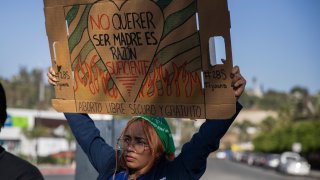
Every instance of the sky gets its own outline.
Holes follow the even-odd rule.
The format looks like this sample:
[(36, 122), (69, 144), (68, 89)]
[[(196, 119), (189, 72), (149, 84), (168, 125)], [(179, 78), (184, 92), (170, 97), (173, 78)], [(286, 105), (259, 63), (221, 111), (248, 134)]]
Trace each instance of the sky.
[[(228, 4), (231, 17), (231, 37), (233, 60), (234, 65), (240, 66), (242, 75), (247, 79), (247, 89), (253, 88), (253, 78), (257, 78), (257, 84), (262, 87), (264, 91), (273, 90), (285, 92), (289, 92), (294, 86), (300, 86), (308, 89), (310, 93), (314, 94), (320, 91), (320, 50), (320, 0), (228, 0)], [(18, 73), (20, 68), (24, 67), (30, 70), (35, 68), (39, 68), (46, 72), (51, 65), (49, 47), (46, 33), (43, 6), (43, 0), (33, 0), (29, 1), (21, 0), (3, 1), (0, 7), (0, 77), (5, 78), (9, 78)]]

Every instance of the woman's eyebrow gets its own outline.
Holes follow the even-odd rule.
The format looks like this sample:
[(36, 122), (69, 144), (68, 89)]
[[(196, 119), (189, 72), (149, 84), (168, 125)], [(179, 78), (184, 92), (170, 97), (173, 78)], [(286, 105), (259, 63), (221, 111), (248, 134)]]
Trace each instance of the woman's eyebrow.
[(131, 138), (131, 136), (126, 134), (122, 135), (127, 138)]
[(139, 136), (135, 136), (134, 139), (138, 140), (142, 140), (146, 141), (146, 138)]
[(141, 136), (132, 136), (128, 134), (124, 134), (123, 136), (127, 138), (132, 138), (140, 140), (141, 138), (142, 140), (147, 139), (145, 137)]

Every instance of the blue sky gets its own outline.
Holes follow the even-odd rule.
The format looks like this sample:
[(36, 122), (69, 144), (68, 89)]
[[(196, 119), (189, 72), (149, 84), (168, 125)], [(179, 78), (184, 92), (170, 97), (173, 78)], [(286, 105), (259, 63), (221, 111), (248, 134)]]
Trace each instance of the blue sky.
[[(257, 78), (258, 84), (263, 86), (264, 90), (274, 89), (280, 91), (288, 91), (294, 86), (298, 85), (306, 88), (312, 93), (320, 92), (320, 70), (320, 23), (320, 0), (229, 0), (229, 8), (231, 16), (231, 36), (234, 64), (239, 65), (243, 74), (246, 78), (248, 82), (247, 87), (251, 89), (253, 76)], [(40, 68), (46, 71), (51, 64), (49, 49), (45, 28), (43, 5), (43, 1), (39, 0), (26, 1), (24, 0), (18, 0), (14, 1), (5, 1), (1, 3), (0, 10), (0, 20), (1, 24), (0, 35), (0, 77), (8, 78), (18, 73), (20, 67), (25, 67), (29, 70), (36, 68)]]

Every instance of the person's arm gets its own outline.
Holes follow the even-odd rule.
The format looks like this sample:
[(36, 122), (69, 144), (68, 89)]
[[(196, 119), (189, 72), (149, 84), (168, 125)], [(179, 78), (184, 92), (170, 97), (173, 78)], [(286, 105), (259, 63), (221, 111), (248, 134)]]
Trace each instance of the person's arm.
[(236, 108), (236, 114), (229, 119), (225, 120), (206, 120), (201, 126), (198, 133), (194, 134), (191, 140), (183, 145), (180, 155), (176, 158), (181, 160), (189, 175), (192, 176), (192, 179), (199, 179), (203, 174), (205, 172), (207, 159), (210, 153), (218, 149), (219, 148), (220, 140), (224, 135), (242, 108), (241, 104), (237, 103)]
[(83, 150), (85, 152), (94, 168), (100, 173), (107, 173), (106, 177), (112, 176), (115, 166), (115, 150), (109, 145), (105, 141), (100, 135), (100, 131), (96, 127), (93, 121), (87, 114), (71, 113), (65, 113), (65, 116), (77, 141)]
[[(236, 112), (232, 118), (224, 120), (208, 120), (200, 126), (199, 132), (194, 135), (190, 141), (183, 146), (181, 153), (177, 158), (177, 162), (181, 162), (185, 168), (191, 179), (198, 179), (202, 176), (205, 171), (206, 167), (206, 161), (209, 154), (219, 148), (220, 140), (224, 135), (242, 108), (242, 107), (237, 101), (236, 108)], [(239, 66), (234, 66), (231, 72), (231, 76), (232, 80), (231, 85), (233, 88), (235, 97), (238, 99), (243, 94), (245, 88), (246, 82), (245, 78), (241, 75)]]

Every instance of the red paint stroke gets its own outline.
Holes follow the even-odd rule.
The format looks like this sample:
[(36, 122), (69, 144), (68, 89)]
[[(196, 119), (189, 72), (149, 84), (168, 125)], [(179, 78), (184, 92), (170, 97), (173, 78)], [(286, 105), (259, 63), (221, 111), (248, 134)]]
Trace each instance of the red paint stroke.
[(100, 92), (102, 86), (103, 93), (107, 96), (112, 98), (116, 98), (119, 96), (119, 92), (117, 88), (114, 83), (109, 89), (109, 82), (112, 80), (110, 75), (107, 71), (103, 71), (99, 66), (95, 65), (99, 59), (100, 58), (96, 55), (95, 55), (91, 57), (90, 64), (86, 62), (82, 65), (80, 56), (77, 58), (78, 62), (75, 68), (74, 72), (75, 84), (74, 91), (77, 92), (80, 84), (84, 86), (84, 87), (88, 87), (91, 94), (94, 95)]
[(135, 79), (129, 79), (125, 80), (117, 80), (120, 82), (135, 82), (137, 80)]
[(136, 83), (123, 83), (123, 85), (134, 85)]
[(96, 20), (91, 14), (89, 17), (91, 28), (93, 31), (94, 27), (95, 27), (100, 30), (108, 30), (110, 27), (110, 19), (108, 15), (106, 14), (98, 14)]
[(187, 64), (186, 62), (179, 67), (173, 62), (172, 65), (173, 72), (169, 74), (169, 70), (164, 67), (164, 65), (160, 64), (158, 66), (158, 62), (156, 59), (153, 64), (153, 72), (148, 74), (141, 89), (139, 93), (139, 97), (149, 97), (160, 96), (183, 97), (191, 97), (197, 89), (200, 93), (200, 95), (203, 95), (202, 87), (201, 83), (201, 79), (199, 76), (198, 72), (191, 72), (186, 69)]
[(122, 79), (131, 78), (138, 78), (138, 76), (114, 76), (118, 79)]
[(106, 61), (105, 64), (108, 69), (109, 73), (114, 76), (125, 76), (129, 77), (136, 76), (144, 76), (147, 72), (148, 67), (150, 62), (149, 60), (121, 60), (117, 61)]
[[(158, 96), (181, 97), (181, 98), (193, 96), (196, 92), (199, 92), (199, 95), (203, 95), (202, 87), (201, 83), (201, 79), (198, 72), (191, 72), (187, 70), (187, 62), (179, 66), (172, 62), (170, 70), (167, 66), (161, 64), (160, 65), (156, 59), (153, 64), (153, 72), (146, 75), (145, 80), (139, 93), (139, 97), (153, 97)], [(96, 64), (99, 59), (98, 55), (91, 56), (90, 63), (85, 62), (82, 65), (80, 55), (77, 59), (78, 62), (75, 68), (74, 73), (75, 83), (74, 90), (77, 91), (79, 90), (79, 85), (81, 85), (88, 88), (91, 94), (94, 95), (98, 93), (102, 90), (104, 95), (111, 98), (118, 98), (120, 95), (120, 93), (116, 86), (112, 81), (111, 75), (106, 71), (103, 70), (98, 66)], [(119, 82), (125, 82), (122, 83), (129, 93), (131, 92), (136, 80), (135, 77), (129, 76), (119, 76)]]

